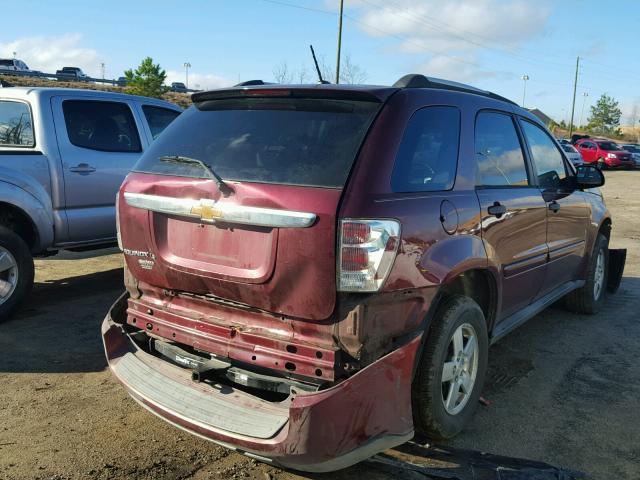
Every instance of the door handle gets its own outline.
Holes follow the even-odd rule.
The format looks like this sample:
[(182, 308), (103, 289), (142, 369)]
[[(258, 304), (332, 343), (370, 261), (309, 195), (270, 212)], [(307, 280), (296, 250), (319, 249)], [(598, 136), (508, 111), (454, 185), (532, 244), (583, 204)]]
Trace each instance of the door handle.
[(559, 205), (556, 201), (552, 201), (549, 205), (548, 209), (555, 213), (557, 213), (560, 209), (560, 203)]
[(81, 163), (77, 165), (69, 168), (70, 171), (76, 173), (86, 174), (91, 173), (96, 171), (96, 168), (86, 163)]
[(496, 218), (500, 218), (507, 212), (507, 208), (503, 205), (496, 201), (492, 204), (494, 205), (489, 206), (487, 210), (489, 214), (495, 216)]

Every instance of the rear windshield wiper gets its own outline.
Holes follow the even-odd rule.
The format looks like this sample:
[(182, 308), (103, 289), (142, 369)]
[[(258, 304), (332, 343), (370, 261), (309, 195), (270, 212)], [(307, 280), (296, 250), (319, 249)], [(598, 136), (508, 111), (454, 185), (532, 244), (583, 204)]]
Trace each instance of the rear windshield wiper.
[(234, 190), (213, 170), (211, 166), (205, 163), (201, 160), (179, 155), (168, 155), (159, 157), (160, 161), (169, 163), (186, 164), (197, 165), (201, 167), (213, 177), (220, 192), (226, 197), (234, 193)]

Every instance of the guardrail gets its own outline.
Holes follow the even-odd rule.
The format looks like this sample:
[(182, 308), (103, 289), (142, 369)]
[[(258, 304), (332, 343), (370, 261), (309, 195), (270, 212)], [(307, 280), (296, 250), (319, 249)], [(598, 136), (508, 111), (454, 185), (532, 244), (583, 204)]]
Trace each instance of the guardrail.
[[(70, 81), (107, 84), (124, 87), (127, 83), (114, 79), (107, 79), (88, 77), (77, 77), (70, 74), (53, 74), (36, 71), (21, 71), (0, 69), (0, 75), (32, 77), (57, 80), (62, 81)], [(176, 92), (179, 93), (193, 93), (199, 91), (194, 89), (186, 89), (186, 92)], [(171, 91), (170, 87), (167, 88)]]

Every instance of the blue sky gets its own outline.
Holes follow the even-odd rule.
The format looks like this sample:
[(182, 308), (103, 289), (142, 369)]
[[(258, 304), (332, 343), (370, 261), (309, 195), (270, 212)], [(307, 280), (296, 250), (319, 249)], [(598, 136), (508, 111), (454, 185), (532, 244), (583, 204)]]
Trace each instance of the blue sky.
[[(521, 103), (523, 94), (522, 74), (528, 74), (526, 107), (538, 107), (559, 121), (569, 117), (576, 56), (582, 57), (576, 106), (576, 123), (580, 120), (582, 104), (585, 99), (584, 122), (590, 106), (604, 91), (621, 102), (624, 124), (629, 123), (636, 103), (640, 121), (640, 41), (640, 0), (612, 0), (606, 3), (591, 0), (537, 1), (515, 0), (346, 0), (342, 52), (366, 72), (366, 83), (390, 84), (405, 73), (414, 72), (457, 80), (499, 93)], [(334, 71), (338, 0), (308, 0), (118, 1), (104, 2), (68, 1), (53, 2), (21, 0), (3, 6), (3, 17), (18, 19), (29, 11), (28, 20), (4, 22), (0, 35), (0, 56), (10, 56), (13, 51), (32, 68), (47, 71), (66, 65), (79, 65), (93, 75), (100, 76), (100, 63), (106, 63), (106, 77), (116, 77), (149, 54), (167, 70), (170, 81), (184, 80), (184, 61), (191, 62), (190, 85), (205, 88), (223, 86), (250, 78), (274, 79), (274, 69), (285, 63), (297, 79), (302, 70), (309, 81), (315, 80), (308, 44), (312, 44), (329, 69)]]

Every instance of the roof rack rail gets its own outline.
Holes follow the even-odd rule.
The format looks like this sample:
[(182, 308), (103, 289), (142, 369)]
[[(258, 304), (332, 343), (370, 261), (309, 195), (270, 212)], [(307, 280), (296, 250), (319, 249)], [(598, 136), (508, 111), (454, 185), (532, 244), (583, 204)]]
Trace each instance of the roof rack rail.
[(427, 77), (421, 74), (407, 74), (402, 77), (393, 84), (393, 87), (400, 88), (431, 88), (458, 91), (480, 95), (517, 105), (518, 104), (513, 101), (494, 93), (461, 83), (432, 77)]
[(253, 79), (255, 80), (249, 80), (241, 82), (233, 86), (237, 87), (244, 86), (267, 85), (271, 85), (275, 83), (269, 82), (264, 82), (263, 80), (257, 79)]

